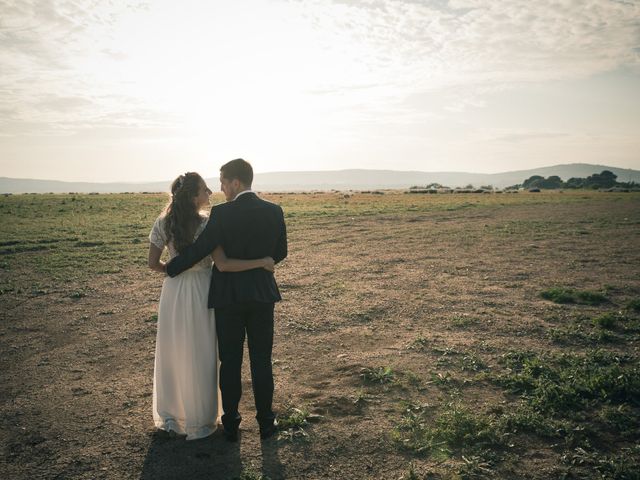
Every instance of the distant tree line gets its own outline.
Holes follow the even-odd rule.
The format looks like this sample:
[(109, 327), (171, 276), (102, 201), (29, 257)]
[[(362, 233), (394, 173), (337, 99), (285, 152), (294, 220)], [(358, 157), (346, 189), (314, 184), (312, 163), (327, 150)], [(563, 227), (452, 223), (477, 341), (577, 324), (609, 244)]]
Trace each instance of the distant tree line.
[[(640, 190), (640, 183), (634, 182), (618, 182), (617, 177), (614, 173), (608, 170), (604, 170), (600, 173), (595, 173), (585, 178), (581, 178), (573, 177), (565, 182), (558, 176), (554, 175), (546, 178), (542, 176), (538, 175), (531, 176), (522, 183), (506, 187), (503, 191), (516, 193), (521, 189), (535, 190), (546, 189), (611, 189)], [(408, 193), (488, 193), (495, 192), (502, 193), (492, 185), (484, 185), (478, 188), (472, 185), (468, 185), (462, 188), (454, 188), (444, 186), (438, 183), (431, 183), (425, 186), (411, 186)]]
[(565, 182), (558, 176), (550, 176), (546, 178), (538, 175), (531, 176), (520, 185), (515, 185), (507, 188), (512, 189), (522, 188), (527, 189), (559, 189), (563, 188), (570, 189), (604, 189), (617, 187), (624, 188), (638, 188), (640, 185), (635, 182), (617, 182), (617, 175), (610, 171), (605, 170), (600, 173), (596, 173), (585, 178), (579, 178), (573, 177)]

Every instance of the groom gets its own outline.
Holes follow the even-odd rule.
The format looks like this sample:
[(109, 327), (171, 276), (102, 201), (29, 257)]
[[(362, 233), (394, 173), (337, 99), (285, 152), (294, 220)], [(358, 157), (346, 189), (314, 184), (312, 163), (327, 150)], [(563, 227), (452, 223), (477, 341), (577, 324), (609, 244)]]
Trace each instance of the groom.
[[(215, 309), (216, 326), (220, 363), (220, 384), (224, 414), (222, 418), (226, 440), (236, 441), (241, 418), (238, 409), (242, 389), (241, 382), (241, 373), (245, 335), (248, 341), (252, 380), (258, 423), (262, 440), (271, 437), (276, 431), (275, 415), (272, 410), (272, 403), (274, 386), (271, 360), (274, 325), (274, 303), (282, 299), (272, 272), (262, 269), (239, 272), (221, 272), (213, 265), (208, 306)], [(241, 259), (254, 259), (271, 256), (277, 264), (287, 256), (287, 243), (285, 222), (281, 207), (261, 199), (251, 191), (253, 172), (251, 165), (243, 159), (235, 159), (222, 166), (220, 170), (221, 189), (228, 202), (213, 207), (205, 230), (194, 243), (167, 264), (166, 271), (169, 276), (173, 277), (186, 270), (211, 253), (218, 245), (222, 246), (227, 257)]]

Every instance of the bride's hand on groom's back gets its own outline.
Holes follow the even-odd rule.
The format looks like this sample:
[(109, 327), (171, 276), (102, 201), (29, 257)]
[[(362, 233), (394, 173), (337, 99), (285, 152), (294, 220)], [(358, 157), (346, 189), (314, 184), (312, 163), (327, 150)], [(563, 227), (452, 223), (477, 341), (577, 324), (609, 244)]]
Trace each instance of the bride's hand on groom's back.
[(263, 268), (271, 272), (275, 272), (275, 263), (273, 258), (271, 257), (265, 257), (262, 259), (263, 263), (262, 269)]

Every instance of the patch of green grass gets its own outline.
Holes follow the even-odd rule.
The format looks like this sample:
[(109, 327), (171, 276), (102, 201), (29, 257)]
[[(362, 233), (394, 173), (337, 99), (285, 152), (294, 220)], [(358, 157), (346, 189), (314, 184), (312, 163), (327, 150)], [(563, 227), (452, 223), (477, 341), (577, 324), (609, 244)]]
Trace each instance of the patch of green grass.
[(421, 350), (425, 350), (428, 348), (430, 341), (428, 338), (422, 336), (418, 336), (416, 339), (407, 346), (408, 349)]
[(434, 347), (434, 352), (438, 353), (443, 357), (458, 355), (461, 353), (453, 347)]
[(565, 345), (569, 344), (578, 345), (596, 345), (602, 343), (610, 343), (623, 340), (610, 331), (604, 329), (586, 330), (581, 324), (574, 324), (572, 325), (554, 328), (548, 330), (547, 335), (553, 342)]
[(386, 384), (396, 382), (395, 374), (389, 365), (384, 367), (370, 368), (364, 368), (360, 375), (364, 381), (369, 383)]
[[(375, 306), (359, 311), (354, 311), (349, 314), (350, 319), (358, 323), (366, 324), (370, 323), (379, 318), (384, 318), (385, 310), (384, 308), (376, 307)], [(342, 290), (346, 290), (347, 286), (342, 282)]]
[(270, 477), (264, 475), (259, 472), (251, 466), (244, 467), (239, 477), (234, 477), (233, 480), (270, 480)]
[(405, 371), (403, 374), (406, 379), (410, 385), (419, 389), (422, 387), (422, 379), (417, 375), (413, 372), (409, 371)]
[(368, 396), (363, 389), (359, 389), (353, 398), (353, 403), (358, 407), (363, 407), (368, 402), (369, 398)]
[(605, 303), (609, 301), (606, 296), (598, 292), (588, 291), (579, 291), (575, 293), (578, 300), (577, 303), (581, 303), (591, 305), (599, 305)]
[(628, 404), (622, 404), (620, 405), (605, 405), (598, 414), (600, 419), (613, 430), (627, 436), (633, 436), (637, 438), (640, 433), (640, 412), (631, 408)]
[(630, 310), (637, 312), (640, 312), (640, 299), (636, 299), (629, 301), (627, 304), (627, 309)]
[(614, 313), (609, 312), (594, 318), (592, 321), (594, 326), (598, 327), (602, 329), (610, 330), (614, 329), (618, 320), (618, 315)]
[(468, 353), (463, 356), (461, 360), (461, 369), (464, 371), (471, 371), (476, 372), (487, 369), (488, 367), (486, 363), (476, 355), (472, 353)]
[(598, 305), (610, 301), (603, 294), (591, 291), (577, 291), (573, 289), (562, 287), (555, 287), (542, 291), (540, 294), (541, 297), (559, 304), (577, 304)]
[(106, 268), (98, 270), (96, 273), (101, 274), (112, 274), (121, 273), (122, 271), (122, 269), (118, 267), (113, 267), (109, 268)]
[(608, 284), (604, 284), (603, 287), (604, 292), (607, 294), (615, 293), (620, 291), (621, 290), (620, 287), (614, 285)]
[(495, 476), (495, 472), (493, 472), (493, 462), (488, 461), (482, 456), (475, 455), (467, 457), (462, 457), (463, 463), (456, 468), (454, 478), (467, 479), (487, 478), (491, 478)]
[[(506, 405), (493, 408), (486, 412), (455, 401), (448, 402), (435, 412), (432, 406), (407, 404), (399, 424), (394, 428), (392, 437), (399, 447), (420, 455), (427, 455), (440, 461), (450, 458), (462, 459), (458, 472), (486, 474), (505, 458), (505, 454), (523, 441), (523, 435), (532, 435), (564, 444), (575, 452), (583, 452), (591, 445), (588, 436), (600, 431), (598, 427), (586, 426), (567, 419), (557, 418), (536, 409), (528, 401), (524, 400), (515, 406)], [(601, 419), (612, 426), (613, 431), (622, 432), (630, 439), (638, 438), (638, 418), (636, 410), (629, 407), (606, 407), (600, 415)], [(638, 451), (634, 451), (636, 456), (632, 461), (616, 452), (613, 456), (594, 453), (598, 467), (597, 471), (603, 474), (618, 473), (628, 474), (638, 463)], [(601, 478), (635, 478), (637, 477), (615, 476)], [(568, 452), (565, 457), (572, 456)]]
[(542, 414), (534, 409), (527, 403), (523, 402), (518, 405), (514, 408), (510, 407), (505, 410), (502, 406), (496, 410), (500, 415), (500, 424), (503, 431), (513, 434), (531, 433), (541, 437), (552, 438), (556, 438), (561, 437), (572, 428), (571, 422), (557, 420), (547, 415)]
[(488, 447), (503, 447), (506, 443), (506, 438), (498, 427), (495, 416), (480, 414), (471, 410), (458, 402), (448, 402), (443, 406), (435, 417), (431, 409), (413, 406), (408, 406), (405, 410), (400, 424), (394, 429), (393, 436), (398, 445), (415, 453), (428, 454), (437, 458), (447, 458), (457, 453), (464, 455), (476, 454), (485, 452)]
[(621, 311), (617, 312), (609, 312), (596, 316), (589, 321), (587, 316), (582, 315), (564, 325), (546, 330), (546, 336), (556, 343), (568, 345), (593, 345), (609, 343), (631, 342), (636, 340), (636, 335), (640, 330), (640, 320)]
[(547, 300), (554, 301), (552, 302), (562, 304), (565, 303), (575, 303), (575, 299), (573, 294), (573, 290), (558, 287), (554, 287), (543, 291), (540, 294), (541, 297)]
[(418, 475), (415, 470), (415, 466), (411, 462), (408, 469), (408, 471), (404, 474), (402, 476), (399, 480), (420, 480), (419, 476)]
[(313, 332), (317, 331), (317, 326), (303, 321), (291, 321), (286, 324), (286, 325), (301, 331), (309, 332)]
[(640, 318), (633, 318), (625, 317), (622, 323), (622, 331), (624, 334), (631, 335), (637, 339), (637, 334), (640, 333)]
[(563, 354), (559, 355), (543, 354), (538, 355), (530, 352), (511, 352), (502, 356), (502, 363), (508, 368), (505, 372), (493, 377), (494, 381), (514, 393), (520, 394), (536, 411), (552, 414), (568, 414), (577, 412), (605, 402), (619, 403), (630, 402), (640, 397), (640, 366), (637, 362), (600, 350), (592, 350), (585, 355)]
[(586, 478), (582, 475), (596, 471), (600, 478), (620, 480), (636, 480), (640, 479), (640, 444), (636, 443), (634, 446), (623, 448), (618, 452), (611, 454), (603, 454), (597, 451), (591, 449), (577, 448), (561, 457), (562, 462), (566, 465), (570, 465), (568, 473), (561, 478)]
[(474, 325), (480, 321), (476, 318), (465, 315), (458, 315), (453, 317), (452, 317), (450, 322), (453, 327), (464, 329)]
[[(112, 273), (117, 262), (118, 270), (135, 268), (146, 269), (147, 242), (143, 241), (137, 245), (130, 244), (130, 238), (146, 238), (155, 219), (167, 201), (167, 195), (53, 195), (18, 195), (0, 199), (0, 206), (9, 207), (0, 209), (0, 219), (3, 241), (0, 249), (15, 260), (12, 275), (17, 284), (24, 288), (33, 275), (58, 277), (60, 282), (82, 282), (102, 272)], [(66, 200), (65, 208), (60, 212), (58, 206)], [(44, 215), (43, 212), (55, 212), (51, 215)]]
[(440, 372), (431, 372), (431, 378), (430, 383), (434, 384), (442, 389), (446, 391), (455, 390), (457, 389), (460, 383), (450, 372), (446, 371), (444, 373)]

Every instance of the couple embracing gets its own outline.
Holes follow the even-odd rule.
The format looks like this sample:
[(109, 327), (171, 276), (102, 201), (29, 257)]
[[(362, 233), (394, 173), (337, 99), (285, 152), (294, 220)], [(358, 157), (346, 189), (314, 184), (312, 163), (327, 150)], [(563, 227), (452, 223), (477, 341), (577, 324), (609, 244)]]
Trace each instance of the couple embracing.
[[(199, 211), (208, 205), (211, 192), (199, 174), (191, 172), (177, 178), (171, 186), (172, 200), (156, 221), (150, 234), (149, 268), (168, 274), (163, 283), (159, 305), (153, 389), (153, 416), (156, 427), (166, 431), (186, 435), (187, 440), (206, 437), (216, 430), (221, 406), (224, 413), (221, 418), (226, 440), (236, 441), (241, 418), (238, 408), (242, 390), (241, 373), (245, 336), (248, 341), (252, 382), (261, 439), (270, 438), (276, 431), (276, 421), (272, 406), (274, 388), (271, 359), (274, 327), (274, 303), (281, 299), (274, 277), (274, 265), (287, 257), (287, 240), (283, 212), (279, 206), (261, 199), (251, 189), (253, 174), (252, 166), (243, 159), (235, 159), (220, 168), (220, 183), (227, 202), (213, 207), (208, 217)], [(160, 259), (165, 246), (171, 260), (165, 265)]]

